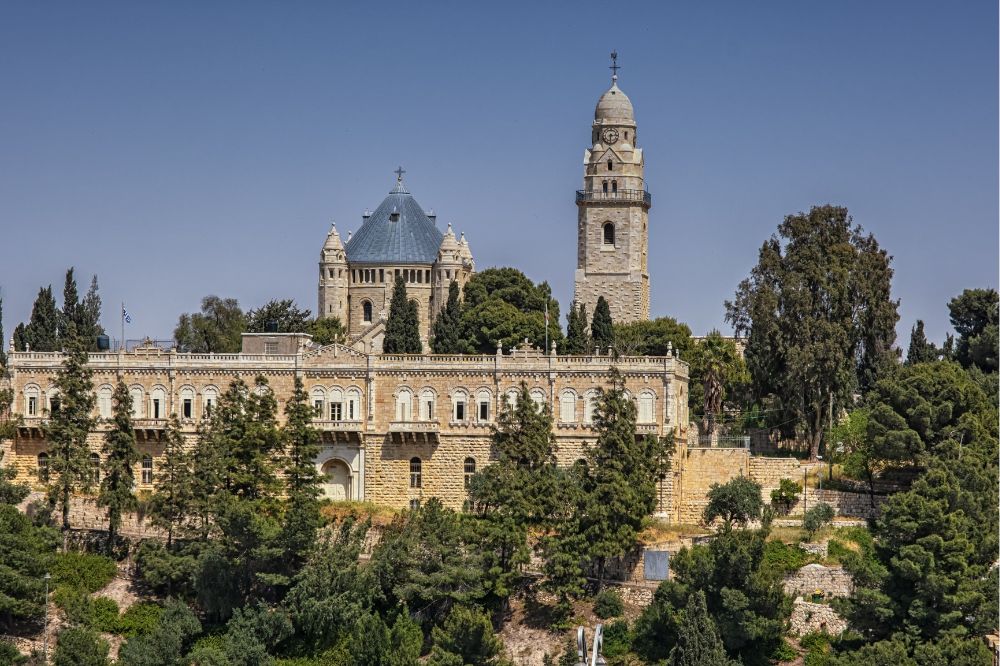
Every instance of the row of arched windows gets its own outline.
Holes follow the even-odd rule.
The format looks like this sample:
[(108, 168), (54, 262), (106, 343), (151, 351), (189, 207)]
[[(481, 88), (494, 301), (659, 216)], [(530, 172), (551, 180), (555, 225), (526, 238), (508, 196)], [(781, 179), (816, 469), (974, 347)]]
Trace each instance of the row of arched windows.
[(310, 394), (317, 420), (346, 421), (358, 421), (362, 420), (361, 403), (362, 393), (360, 388), (352, 387), (345, 389), (338, 387), (327, 388), (320, 386), (312, 387)]
[[(134, 385), (129, 388), (132, 405), (132, 418), (166, 419), (168, 415), (168, 390), (162, 385), (153, 386), (148, 392), (142, 385)], [(38, 385), (31, 384), (24, 388), (24, 414), (30, 417), (43, 416), (43, 409), (52, 412), (58, 403), (57, 392), (54, 388), (44, 393)], [(179, 416), (183, 419), (196, 419), (197, 393), (193, 386), (182, 386), (178, 391)], [(113, 414), (113, 387), (106, 384), (96, 388), (96, 404), (97, 416), (104, 419), (110, 419)], [(208, 417), (218, 400), (219, 392), (213, 385), (201, 389), (201, 417)], [(43, 396), (46, 402), (43, 406)]]
[[(50, 479), (50, 458), (48, 452), (42, 452), (37, 455), (37, 468), (36, 473), (38, 481), (47, 483)], [(92, 452), (89, 456), (89, 464), (88, 468), (91, 485), (95, 486), (101, 482), (101, 460), (99, 454)], [(149, 485), (153, 483), (153, 459), (151, 455), (147, 454), (141, 458), (140, 475), (140, 484)]]

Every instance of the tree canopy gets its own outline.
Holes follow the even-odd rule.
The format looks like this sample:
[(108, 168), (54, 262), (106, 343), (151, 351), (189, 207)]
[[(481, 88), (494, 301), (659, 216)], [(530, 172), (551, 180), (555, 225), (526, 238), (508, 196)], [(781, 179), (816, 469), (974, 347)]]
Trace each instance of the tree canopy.
[(958, 296), (952, 299), (948, 305), (951, 322), (959, 336), (956, 351), (956, 359), (965, 367), (975, 366), (986, 373), (996, 372), (998, 368), (998, 322), (1000, 322), (1000, 303), (997, 290), (991, 289), (966, 289)]
[(536, 285), (519, 270), (512, 268), (490, 268), (473, 275), (463, 288), (462, 328), (468, 351), (475, 353), (495, 354), (498, 342), (507, 350), (527, 340), (537, 348), (544, 348), (546, 335), (545, 312), (547, 302), (549, 316), (548, 339), (561, 347), (562, 333), (559, 323), (559, 306), (546, 282)]
[(180, 351), (199, 353), (235, 353), (240, 350), (242, 333), (246, 330), (246, 318), (235, 299), (210, 295), (202, 299), (201, 312), (181, 314), (174, 332), (174, 337)]
[(385, 337), (383, 343), (383, 352), (390, 354), (418, 354), (422, 352), (422, 344), (419, 331), (418, 306), (415, 300), (408, 299), (405, 281), (401, 275), (396, 275), (388, 316), (385, 327)]

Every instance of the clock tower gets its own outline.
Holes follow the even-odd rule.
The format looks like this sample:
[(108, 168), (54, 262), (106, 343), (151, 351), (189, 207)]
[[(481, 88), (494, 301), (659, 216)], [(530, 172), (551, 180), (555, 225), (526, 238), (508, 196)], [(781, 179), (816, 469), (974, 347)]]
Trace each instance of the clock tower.
[(592, 127), (591, 147), (584, 152), (584, 187), (575, 194), (578, 211), (578, 253), (574, 301), (586, 305), (588, 316), (592, 316), (598, 298), (603, 295), (608, 302), (614, 323), (626, 323), (649, 319), (648, 228), (648, 211), (651, 205), (651, 195), (645, 190), (643, 151), (637, 147), (636, 126), (631, 101), (617, 85), (617, 53), (612, 53), (612, 86), (599, 98)]

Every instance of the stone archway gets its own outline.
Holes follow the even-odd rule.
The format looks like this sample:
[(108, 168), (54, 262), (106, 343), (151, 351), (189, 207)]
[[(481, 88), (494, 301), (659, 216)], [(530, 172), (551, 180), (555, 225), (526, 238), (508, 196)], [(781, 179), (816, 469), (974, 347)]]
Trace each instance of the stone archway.
[(323, 474), (323, 490), (326, 497), (335, 501), (352, 500), (352, 477), (351, 470), (345, 462), (339, 459), (331, 459), (323, 464), (321, 470)]

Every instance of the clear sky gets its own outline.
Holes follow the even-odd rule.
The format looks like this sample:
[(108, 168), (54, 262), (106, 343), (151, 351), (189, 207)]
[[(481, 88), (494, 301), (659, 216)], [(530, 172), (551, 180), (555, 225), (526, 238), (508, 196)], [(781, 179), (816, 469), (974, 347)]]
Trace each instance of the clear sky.
[(998, 271), (997, 2), (873, 2), (867, 1), (811, 2), (536, 2), (8, 2), (0, 6), (0, 289), (3, 295), (5, 338), (28, 313), (39, 286), (50, 283), (60, 295), (65, 267), (75, 265), (82, 288), (98, 273), (109, 332), (118, 332), (118, 304), (124, 299), (135, 319), (126, 336), (169, 337), (180, 312), (195, 310), (206, 293), (236, 297), (245, 309), (285, 296), (315, 310), (318, 253), (332, 219), (345, 237), (391, 188), (399, 164), (417, 201), (467, 235), (479, 269), (508, 264), (552, 285), (564, 315), (571, 296), (576, 247), (575, 189), (580, 188), (594, 105), (609, 83), (608, 51), (620, 53), (620, 85), (634, 102), (653, 205), (650, 216), (652, 313), (677, 317), (699, 334), (724, 325), (723, 303), (754, 264), (758, 249), (785, 215), (827, 202), (846, 206), (895, 258), (894, 296), (901, 299), (901, 345), (916, 317), (925, 319), (930, 338), (940, 341), (948, 328), (946, 301), (966, 287), (996, 286)]

